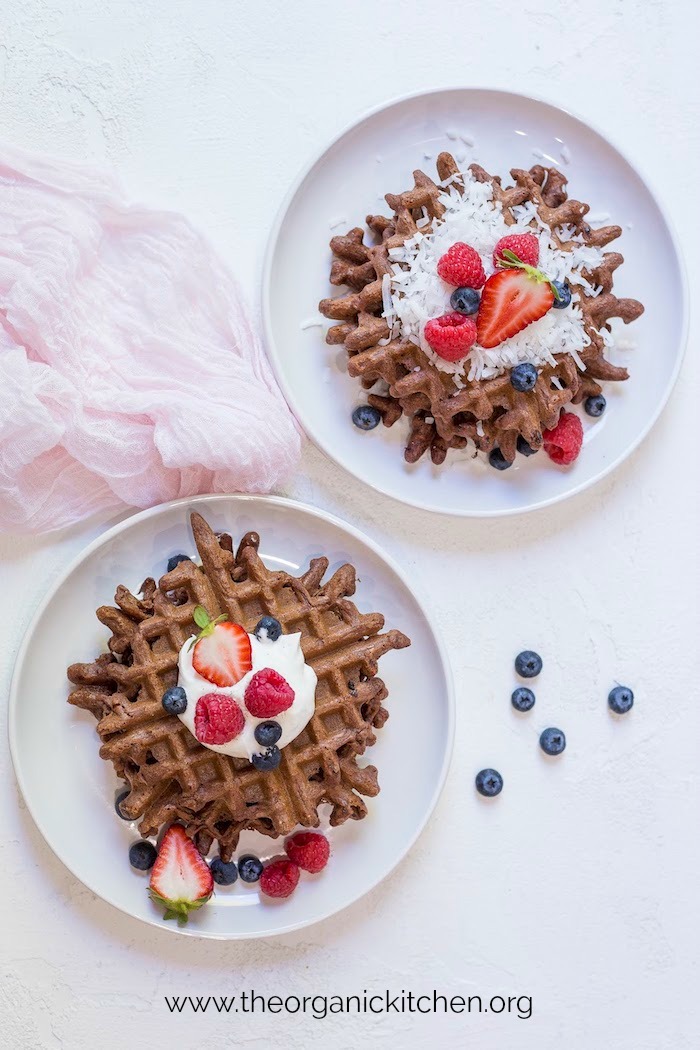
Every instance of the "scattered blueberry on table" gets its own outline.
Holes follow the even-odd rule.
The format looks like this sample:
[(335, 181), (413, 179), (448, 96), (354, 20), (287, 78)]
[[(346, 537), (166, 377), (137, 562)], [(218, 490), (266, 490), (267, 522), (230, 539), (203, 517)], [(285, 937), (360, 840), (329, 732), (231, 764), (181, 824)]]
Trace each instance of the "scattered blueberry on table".
[(259, 880), (263, 870), (264, 865), (255, 855), (247, 854), (239, 858), (238, 865), (239, 874), (242, 881), (249, 883), (253, 883)]
[(611, 690), (608, 697), (608, 703), (611, 710), (617, 714), (626, 714), (632, 707), (634, 703), (634, 693), (629, 687), (618, 685)]
[(497, 796), (501, 791), (503, 787), (503, 778), (499, 772), (491, 768), (487, 768), (481, 770), (476, 776), (475, 781), (476, 789), (482, 796), (490, 798)]
[(377, 427), (381, 420), (381, 414), (377, 409), (369, 405), (362, 405), (355, 408), (352, 414), (352, 421), (356, 427), (364, 431), (369, 431)]
[(566, 738), (564, 733), (560, 729), (553, 727), (544, 729), (540, 736), (540, 746), (547, 755), (554, 756), (561, 754), (566, 749)]
[(530, 689), (526, 687), (518, 687), (513, 692), (511, 696), (511, 702), (513, 707), (520, 712), (526, 712), (530, 710), (534, 707), (536, 698), (534, 692)]
[(145, 871), (150, 870), (153, 866), (157, 857), (157, 852), (155, 846), (147, 840), (141, 840), (132, 844), (129, 849), (129, 861), (132, 867), (138, 870)]
[(235, 883), (239, 874), (236, 862), (225, 862), (219, 857), (214, 857), (210, 863), (210, 868), (213, 880), (219, 885), (228, 886)]
[(536, 652), (527, 650), (518, 654), (515, 659), (515, 670), (520, 677), (527, 678), (532, 678), (537, 676), (541, 672), (543, 664), (541, 657)]

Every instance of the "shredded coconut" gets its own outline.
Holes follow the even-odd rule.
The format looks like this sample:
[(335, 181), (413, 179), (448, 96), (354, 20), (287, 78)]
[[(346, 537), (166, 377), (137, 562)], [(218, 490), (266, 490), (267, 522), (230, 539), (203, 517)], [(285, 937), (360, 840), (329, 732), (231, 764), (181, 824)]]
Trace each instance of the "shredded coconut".
[[(492, 256), (496, 242), (505, 234), (532, 233), (539, 238), (540, 268), (552, 279), (579, 285), (590, 297), (599, 294), (600, 288), (592, 286), (582, 275), (582, 271), (595, 269), (603, 259), (602, 249), (583, 244), (583, 238), (571, 227), (561, 230), (562, 238), (573, 243), (571, 250), (562, 251), (551, 241), (551, 231), (538, 216), (534, 203), (530, 201), (511, 209), (516, 222), (510, 226), (505, 223), (500, 203), (493, 201), (491, 184), (478, 182), (468, 171), (446, 178), (440, 200), (446, 209), (442, 219), (434, 223), (432, 232), (424, 233), (421, 229), (399, 247), (391, 249), (392, 275), (385, 275), (382, 284), (385, 317), (393, 332), (417, 344), (441, 371), (451, 373), (460, 389), (466, 381), (495, 377), (517, 364), (527, 362), (539, 367), (555, 363), (555, 354), (570, 353), (580, 370), (586, 370), (579, 353), (591, 342), (585, 330), (576, 291), (567, 309), (550, 311), (521, 332), (490, 350), (475, 344), (467, 358), (457, 362), (445, 361), (433, 352), (424, 339), (424, 329), (426, 321), (451, 311), (450, 296), (453, 289), (437, 275), (437, 262), (455, 242), (465, 241), (480, 253), (487, 276), (494, 272)], [(453, 184), (456, 180), (465, 181), (463, 194)], [(604, 328), (601, 334), (606, 341), (613, 338)]]

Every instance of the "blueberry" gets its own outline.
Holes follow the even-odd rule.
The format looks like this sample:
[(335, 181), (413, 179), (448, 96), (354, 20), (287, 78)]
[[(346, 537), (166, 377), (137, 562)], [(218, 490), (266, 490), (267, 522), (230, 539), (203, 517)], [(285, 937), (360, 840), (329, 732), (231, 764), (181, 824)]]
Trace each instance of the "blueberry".
[(177, 565), (184, 561), (191, 561), (190, 557), (184, 554), (176, 554), (169, 558), (167, 565), (167, 571), (169, 572), (173, 570)]
[(535, 703), (535, 694), (529, 688), (523, 687), (518, 687), (513, 692), (511, 698), (512, 707), (521, 712), (525, 712), (531, 710)]
[(499, 448), (493, 448), (487, 457), (491, 466), (500, 471), (508, 469), (512, 464), (506, 460)]
[(480, 294), (474, 289), (466, 287), (460, 287), (453, 292), (450, 299), (450, 303), (453, 310), (466, 315), (470, 315), (476, 313), (478, 309), (480, 301)]
[(247, 883), (253, 883), (258, 881), (262, 873), (264, 865), (255, 855), (243, 855), (238, 862), (238, 869), (241, 880)]
[(560, 729), (553, 727), (549, 727), (541, 733), (539, 742), (542, 749), (545, 753), (551, 756), (555, 756), (561, 754), (564, 750), (566, 746), (566, 739), (565, 735)]
[(523, 363), (515, 366), (510, 373), (510, 380), (511, 384), (516, 391), (523, 392), (531, 391), (535, 386), (537, 381), (538, 375), (537, 369), (531, 364), (527, 363)]
[(517, 441), (517, 451), (521, 454), (527, 457), (534, 455), (538, 450), (534, 448), (519, 434)]
[(279, 621), (273, 617), (269, 616), (265, 616), (260, 619), (255, 628), (254, 633), (259, 640), (262, 640), (261, 636), (265, 632), (263, 637), (270, 641), (277, 641), (282, 633), (282, 627)]
[(592, 417), (600, 417), (605, 411), (607, 403), (605, 397), (601, 394), (587, 397), (584, 403), (585, 412)]
[(114, 806), (116, 812), (121, 819), (126, 820), (130, 820), (131, 818), (124, 815), (120, 808), (121, 804), (130, 794), (130, 789), (126, 788), (119, 792), (115, 799)]
[(210, 869), (214, 882), (222, 886), (226, 886), (234, 884), (238, 877), (238, 869), (235, 862), (225, 862), (219, 857), (214, 857), (210, 863)]
[(257, 725), (254, 731), (254, 735), (257, 743), (266, 748), (276, 744), (279, 740), (282, 734), (282, 729), (279, 723), (275, 721), (266, 721)]
[(129, 861), (132, 867), (138, 870), (146, 871), (152, 868), (157, 857), (157, 853), (156, 849), (152, 843), (146, 840), (142, 840), (132, 844), (129, 849)]
[(352, 412), (352, 420), (355, 426), (362, 430), (367, 431), (373, 430), (381, 421), (381, 414), (377, 409), (369, 405), (360, 405)]
[(477, 791), (482, 795), (489, 798), (497, 796), (501, 791), (503, 787), (503, 779), (500, 773), (493, 769), (488, 768), (482, 770), (476, 775), (475, 782)]
[(553, 307), (555, 309), (564, 309), (571, 303), (572, 295), (568, 282), (555, 280), (551, 282), (556, 291)]
[(535, 651), (523, 651), (516, 656), (515, 661), (515, 670), (520, 677), (527, 678), (532, 678), (537, 676), (541, 672), (543, 664), (541, 657)]
[(168, 688), (164, 693), (162, 699), (162, 707), (170, 714), (178, 715), (183, 713), (187, 707), (187, 699), (185, 689), (179, 686)]
[(264, 752), (253, 755), (251, 761), (255, 768), (261, 771), (271, 771), (277, 768), (281, 761), (281, 752), (277, 746), (274, 745), (267, 748)]
[(634, 694), (632, 690), (625, 686), (616, 686), (610, 692), (608, 698), (608, 703), (611, 710), (617, 714), (625, 714), (631, 709), (634, 703)]

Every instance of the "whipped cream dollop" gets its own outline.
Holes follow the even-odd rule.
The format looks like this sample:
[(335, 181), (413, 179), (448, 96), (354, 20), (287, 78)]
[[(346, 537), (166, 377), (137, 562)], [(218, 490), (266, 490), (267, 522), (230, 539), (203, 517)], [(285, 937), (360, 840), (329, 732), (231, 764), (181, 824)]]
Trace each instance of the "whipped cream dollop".
[[(189, 638), (181, 648), (178, 661), (178, 685), (185, 689), (188, 707), (178, 717), (196, 738), (195, 715), (198, 698), (209, 693), (223, 694), (235, 699), (244, 714), (245, 724), (240, 734), (230, 741), (220, 745), (200, 743), (211, 750), (237, 758), (251, 759), (253, 755), (266, 750), (256, 740), (254, 734), (256, 726), (263, 722), (276, 721), (283, 731), (276, 747), (283, 748), (300, 734), (314, 714), (317, 677), (314, 671), (305, 661), (301, 645), (301, 633), (283, 634), (273, 642), (262, 631), (260, 638), (250, 634), (252, 669), (235, 685), (221, 688), (200, 675), (193, 666), (193, 649)], [(244, 699), (246, 689), (254, 674), (265, 668), (270, 668), (278, 672), (290, 685), (295, 695), (292, 706), (271, 718), (256, 718), (247, 710)]]

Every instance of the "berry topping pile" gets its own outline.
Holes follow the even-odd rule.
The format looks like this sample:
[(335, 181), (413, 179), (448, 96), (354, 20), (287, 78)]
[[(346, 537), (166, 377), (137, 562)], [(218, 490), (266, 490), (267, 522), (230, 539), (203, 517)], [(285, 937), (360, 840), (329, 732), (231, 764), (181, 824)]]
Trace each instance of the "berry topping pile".
[[(432, 350), (445, 360), (455, 362), (466, 356), (476, 341), (485, 349), (496, 347), (545, 315), (562, 296), (558, 285), (536, 268), (539, 260), (539, 241), (533, 234), (512, 234), (499, 239), (493, 253), (493, 262), (496, 272), (487, 279), (479, 253), (471, 246), (462, 242), (453, 245), (438, 261), (437, 272), (442, 279), (456, 288), (450, 299), (456, 312), (427, 320), (424, 329), (424, 338)], [(472, 329), (464, 315), (477, 312), (476, 327)], [(477, 289), (482, 289), (481, 295), (474, 300)], [(537, 370), (530, 366), (536, 379)]]

